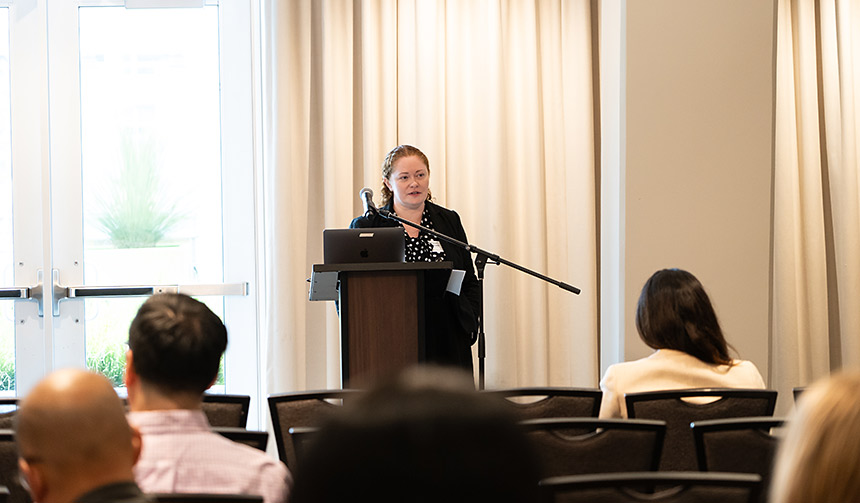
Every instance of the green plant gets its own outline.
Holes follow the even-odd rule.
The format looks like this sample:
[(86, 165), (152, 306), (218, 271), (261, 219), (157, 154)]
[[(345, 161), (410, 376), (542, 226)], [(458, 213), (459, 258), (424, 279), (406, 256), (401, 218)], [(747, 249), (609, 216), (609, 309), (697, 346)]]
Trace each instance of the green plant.
[(116, 349), (110, 350), (100, 353), (88, 354), (87, 359), (87, 368), (103, 375), (109, 379), (114, 387), (124, 387), (123, 379), (125, 362), (125, 354), (120, 349)]
[(108, 378), (114, 387), (124, 387), (123, 381), (125, 362), (125, 353), (126, 348), (124, 343), (118, 341), (105, 332), (97, 332), (87, 335), (86, 361), (86, 365), (88, 369), (101, 374)]
[(219, 364), (219, 368), (217, 376), (214, 385), (226, 385), (225, 374), (225, 359), (223, 355)]
[(15, 351), (14, 324), (10, 323), (0, 323), (0, 391), (14, 391), (16, 385), (15, 362)]
[(108, 235), (113, 245), (118, 248), (136, 248), (156, 246), (165, 236), (182, 218), (176, 208), (176, 203), (167, 201), (160, 192), (160, 181), (157, 166), (156, 142), (150, 136), (136, 137), (127, 132), (122, 135), (122, 164), (106, 198), (101, 201), (102, 212), (97, 218), (99, 228)]
[(12, 391), (16, 389), (16, 381), (15, 368), (14, 355), (10, 356), (5, 354), (0, 356), (0, 391)]

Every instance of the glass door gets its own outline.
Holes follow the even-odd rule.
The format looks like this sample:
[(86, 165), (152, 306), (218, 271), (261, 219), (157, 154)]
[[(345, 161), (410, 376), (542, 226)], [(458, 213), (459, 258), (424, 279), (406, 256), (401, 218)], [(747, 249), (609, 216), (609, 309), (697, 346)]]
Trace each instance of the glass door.
[(14, 396), (16, 388), (15, 377), (15, 321), (13, 300), (22, 298), (21, 289), (14, 287), (13, 224), (13, 194), (11, 160), (11, 138), (10, 134), (11, 108), (9, 88), (10, 83), (9, 74), (9, 9), (4, 7), (0, 9), (0, 272), (0, 347), (0, 396)]
[(50, 369), (80, 365), (102, 373), (121, 388), (129, 321), (148, 294), (164, 291), (181, 291), (205, 301), (227, 324), (231, 340), (214, 392), (249, 394), (255, 399), (248, 426), (256, 426), (260, 414), (259, 343), (256, 309), (252, 86), (251, 2), (195, 2), (181, 2), (135, 0), (136, 9), (120, 1), (69, 1), (40, 4), (46, 20), (46, 84), (40, 98), (48, 111), (48, 165), (39, 184), (43, 218), (42, 265), (37, 272), (44, 287), (36, 289), (41, 335), (17, 337), (17, 375), (23, 378), (20, 392)]

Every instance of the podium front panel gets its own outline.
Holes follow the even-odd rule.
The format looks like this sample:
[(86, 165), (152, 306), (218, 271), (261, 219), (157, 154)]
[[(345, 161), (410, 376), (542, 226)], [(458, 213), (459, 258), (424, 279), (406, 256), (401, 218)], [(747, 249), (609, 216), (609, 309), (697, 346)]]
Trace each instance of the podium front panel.
[(345, 387), (359, 387), (424, 360), (425, 347), (424, 326), (424, 298), (423, 271), (404, 271), (342, 272), (340, 285), (341, 305), (343, 377)]
[(430, 282), (426, 281), (425, 274), (449, 274), (453, 264), (449, 261), (438, 262), (394, 263), (321, 264), (313, 265), (313, 274), (337, 272), (338, 278), (338, 291), (341, 338), (341, 354), (342, 384), (344, 388), (364, 387), (381, 378), (407, 367), (427, 360), (426, 309), (427, 289)]

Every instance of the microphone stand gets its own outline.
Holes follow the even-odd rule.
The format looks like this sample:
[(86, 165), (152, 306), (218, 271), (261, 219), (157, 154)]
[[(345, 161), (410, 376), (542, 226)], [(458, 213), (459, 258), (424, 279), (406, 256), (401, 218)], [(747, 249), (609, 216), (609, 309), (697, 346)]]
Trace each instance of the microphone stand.
[(484, 331), (484, 300), (483, 289), (484, 271), (487, 264), (499, 265), (503, 264), (552, 284), (577, 295), (581, 292), (579, 288), (554, 279), (502, 258), (494, 254), (431, 229), (404, 219), (385, 209), (372, 208), (369, 212), (375, 211), (382, 217), (405, 224), (459, 247), (476, 255), (474, 260), (479, 288), (480, 305), (478, 317), (478, 331), (477, 335), (479, 370), (479, 389), (483, 390), (485, 386), (485, 373), (486, 339)]

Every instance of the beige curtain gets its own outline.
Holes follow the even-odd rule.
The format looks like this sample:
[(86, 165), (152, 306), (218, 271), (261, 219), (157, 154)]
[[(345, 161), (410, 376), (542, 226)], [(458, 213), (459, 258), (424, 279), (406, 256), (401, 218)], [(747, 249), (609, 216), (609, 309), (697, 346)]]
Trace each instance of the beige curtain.
[(779, 0), (778, 27), (775, 200), (774, 229), (774, 331), (772, 351), (772, 383), (785, 397), (793, 387), (805, 385), (837, 368), (860, 365), (860, 199), (858, 161), (860, 142), (860, 6), (856, 0)]
[(487, 266), (486, 283), (487, 387), (538, 385), (596, 386), (597, 382), (597, 188), (595, 145), (596, 61), (592, 23), (596, 13), (589, 0), (364, 0), (265, 0), (263, 6), (264, 97), (264, 179), (267, 375), (268, 393), (340, 386), (338, 323), (333, 304), (307, 301), (307, 281), (313, 264), (322, 262), (322, 229), (345, 227), (360, 210), (357, 191), (367, 185), (379, 193), (381, 159), (395, 144), (415, 144), (429, 156), (431, 167), (431, 189), (437, 202), (459, 212), (471, 242), (500, 256), (583, 289), (578, 297), (504, 266)]

